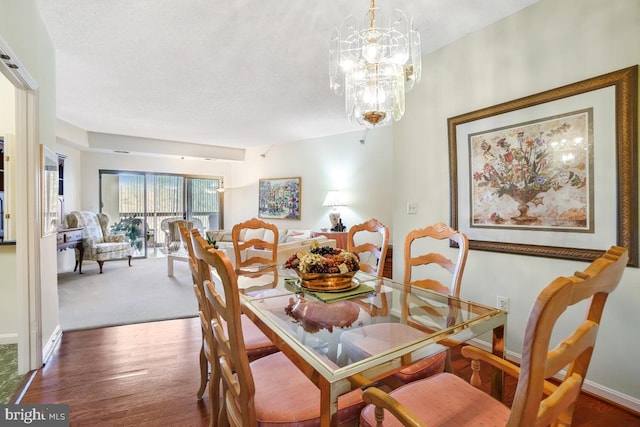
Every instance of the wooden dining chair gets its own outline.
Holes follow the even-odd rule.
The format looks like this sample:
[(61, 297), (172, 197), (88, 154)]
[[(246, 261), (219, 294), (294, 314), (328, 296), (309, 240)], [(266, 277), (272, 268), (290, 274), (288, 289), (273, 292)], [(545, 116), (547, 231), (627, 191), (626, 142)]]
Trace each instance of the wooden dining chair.
[[(244, 267), (259, 265), (276, 265), (279, 235), (278, 229), (275, 225), (256, 218), (253, 218), (233, 226), (232, 231), (232, 238), (236, 263), (236, 268), (240, 270)], [(271, 233), (257, 233), (260, 235), (272, 235), (266, 238), (265, 237), (259, 238), (252, 236), (254, 230), (265, 230)], [(241, 235), (245, 237), (241, 241)], [(258, 249), (251, 252), (250, 249)], [(268, 239), (272, 237), (273, 241)]]
[[(405, 266), (404, 283), (408, 285), (428, 289), (451, 296), (459, 297), (461, 280), (468, 253), (468, 240), (466, 236), (443, 223), (439, 223), (409, 232), (405, 239), (404, 250), (404, 262)], [(402, 323), (373, 323), (345, 332), (341, 338), (344, 355), (353, 360), (363, 359), (379, 351), (380, 342), (388, 342), (391, 349), (395, 344), (393, 339), (371, 340), (377, 336), (382, 338), (390, 336), (397, 338), (398, 342), (409, 337), (420, 339), (425, 333), (433, 332), (433, 326), (424, 323), (423, 317), (436, 318), (443, 315), (438, 308), (430, 305), (428, 301), (420, 300), (407, 287), (402, 296), (401, 313)], [(386, 382), (394, 387), (439, 373), (445, 370), (450, 371), (450, 351), (443, 346), (438, 353), (424, 357), (414, 362), (387, 378)], [(458, 247), (455, 262), (438, 250), (449, 240), (457, 242)], [(456, 307), (451, 307), (446, 311), (447, 317), (440, 320), (439, 327), (455, 322)], [(449, 283), (443, 283), (447, 278)]]
[[(405, 238), (404, 249), (404, 283), (416, 286), (459, 298), (462, 278), (468, 255), (469, 247), (468, 239), (465, 234), (453, 229), (446, 224), (440, 222), (427, 227), (410, 231)], [(457, 253), (454, 261), (443, 253), (442, 247), (436, 247), (431, 243), (446, 243), (447, 247), (450, 240), (457, 244)], [(439, 272), (444, 272), (445, 276), (440, 276)], [(436, 272), (430, 267), (435, 267)]]
[[(194, 252), (195, 266), (193, 272), (195, 276), (194, 290), (197, 298), (199, 311), (208, 318), (212, 317), (214, 313), (210, 313), (210, 307), (203, 299), (205, 294), (204, 285), (205, 281), (214, 282), (214, 276), (209, 265), (201, 259), (206, 252), (214, 249), (200, 234), (198, 230), (194, 229), (191, 232), (191, 246)], [(255, 360), (259, 358), (278, 351), (279, 350), (246, 316), (242, 316), (241, 321), (241, 326), (244, 330), (244, 336), (246, 341), (245, 346), (249, 360)], [(201, 399), (204, 393), (207, 383), (210, 379), (210, 371), (213, 371), (213, 362), (211, 359), (212, 354), (210, 350), (208, 356), (206, 346), (206, 335), (207, 331), (203, 328), (203, 344), (200, 353), (200, 372), (201, 378), (200, 387), (198, 391), (198, 398)]]
[(355, 225), (349, 228), (347, 238), (347, 250), (357, 255), (360, 260), (360, 270), (367, 273), (382, 277), (387, 252), (389, 244), (389, 229), (377, 219), (373, 218), (363, 223)]
[[(405, 238), (404, 249), (404, 283), (413, 286), (431, 290), (450, 296), (459, 298), (463, 274), (469, 250), (468, 236), (440, 222), (424, 228), (410, 231)], [(394, 378), (402, 383), (406, 383), (430, 376), (445, 370), (451, 373), (451, 352), (447, 349), (446, 351), (419, 361), (395, 374)], [(423, 329), (421, 322), (414, 322), (407, 308), (411, 305), (409, 299), (413, 297), (406, 291), (403, 295), (403, 311), (402, 316), (408, 325)], [(448, 250), (449, 242), (456, 242), (457, 253), (453, 260), (446, 255), (443, 250), (445, 245)], [(453, 324), (456, 319), (450, 317), (455, 316), (456, 310), (449, 310), (447, 324)], [(420, 300), (415, 304), (420, 307)], [(427, 305), (426, 310), (431, 309)]]
[[(236, 275), (229, 259), (222, 251), (208, 250), (197, 255), (217, 270), (222, 282), (223, 294), (219, 293), (211, 281), (205, 281), (205, 290), (206, 298), (219, 319), (213, 318), (212, 329), (215, 342), (214, 347), (223, 384), (223, 414), (227, 415), (228, 424), (235, 427), (268, 425), (295, 426), (318, 425), (320, 414), (320, 390), (281, 352), (268, 355), (250, 363), (246, 353), (244, 330), (240, 325), (241, 311)], [(356, 420), (363, 405), (361, 398), (361, 390), (357, 389), (338, 397), (338, 422)], [(227, 424), (221, 420), (221, 425)]]
[[(195, 255), (192, 239), (201, 235), (198, 229), (193, 229), (189, 230), (183, 223), (179, 223), (178, 226), (181, 236), (182, 243), (186, 246), (188, 254), (188, 262), (194, 286), (194, 290), (198, 304), (199, 310), (202, 310), (201, 304), (202, 304), (201, 296), (203, 296), (203, 289), (201, 284), (203, 279), (198, 270), (198, 261)], [(205, 351), (205, 338), (203, 333), (201, 348), (199, 355), (200, 379), (200, 385), (197, 394), (197, 399), (202, 400), (209, 376), (209, 363)], [(197, 285), (200, 281), (200, 286)], [(200, 295), (198, 292), (200, 289)]]
[[(543, 289), (534, 303), (526, 326), (520, 367), (488, 352), (469, 346), (462, 347), (462, 355), (471, 359), (472, 373), (471, 384), (451, 373), (443, 373), (402, 386), (388, 394), (375, 387), (365, 390), (363, 397), (370, 404), (361, 412), (360, 425), (365, 427), (398, 425), (409, 426), (438, 425), (475, 426), (524, 426), (571, 425), (574, 408), (589, 366), (605, 303), (609, 294), (617, 287), (628, 261), (628, 250), (614, 245), (604, 255), (594, 261), (583, 271), (568, 277), (559, 277)], [(482, 360), (518, 379), (513, 402), (510, 408), (480, 390), (479, 369)], [(583, 301), (586, 302), (587, 313), (585, 319), (553, 349), (549, 349), (552, 335), (559, 318), (568, 308)], [(554, 343), (559, 339), (554, 334)], [(563, 369), (567, 372), (559, 375)]]

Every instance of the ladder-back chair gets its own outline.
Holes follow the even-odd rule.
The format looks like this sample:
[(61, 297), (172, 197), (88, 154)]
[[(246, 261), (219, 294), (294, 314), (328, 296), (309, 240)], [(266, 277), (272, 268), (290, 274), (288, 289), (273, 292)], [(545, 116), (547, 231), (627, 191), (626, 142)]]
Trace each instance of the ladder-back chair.
[[(208, 252), (216, 250), (199, 234), (198, 230), (194, 229), (191, 232), (191, 240), (196, 262), (194, 291), (197, 297), (199, 311), (206, 320), (215, 317), (213, 310), (205, 298), (205, 282), (214, 283), (217, 277), (212, 271), (210, 266), (203, 258), (207, 256)], [(212, 415), (218, 409), (217, 391), (219, 387), (219, 380), (214, 380), (217, 360), (211, 347), (213, 343), (211, 336), (206, 336), (212, 331), (204, 325), (202, 329), (203, 343), (200, 354), (200, 372), (201, 380), (197, 398), (201, 399), (208, 381), (212, 410)], [(249, 360), (255, 360), (278, 351), (277, 347), (260, 331), (256, 325), (243, 315), (240, 321), (240, 326), (244, 332), (246, 354)], [(211, 384), (216, 384), (212, 388)]]
[[(277, 264), (277, 255), (279, 235), (278, 229), (275, 225), (256, 218), (253, 218), (233, 226), (232, 231), (232, 238), (236, 263), (236, 268), (240, 270), (244, 267), (255, 265), (270, 265), (272, 266)], [(251, 230), (259, 230), (261, 229), (268, 230), (273, 237), (273, 241), (262, 239), (251, 237)], [(246, 255), (251, 248), (260, 249), (265, 251), (253, 251), (251, 256)], [(245, 235), (245, 241), (241, 241), (241, 234)], [(266, 255), (270, 252), (270, 256)]]
[[(594, 261), (583, 271), (568, 277), (558, 277), (542, 290), (532, 307), (525, 331), (520, 367), (479, 348), (464, 346), (461, 353), (471, 360), (472, 372), (471, 385), (454, 374), (443, 373), (402, 386), (388, 394), (372, 386), (364, 392), (364, 398), (369, 404), (361, 414), (360, 426), (401, 425), (407, 426), (440, 425), (472, 426), (483, 425), (517, 427), (524, 426), (571, 425), (574, 408), (589, 366), (607, 296), (617, 287), (628, 261), (628, 250), (614, 245), (604, 255)], [(486, 362), (519, 379), (518, 380), (511, 409), (479, 389), (480, 383), (479, 377), (480, 361)], [(550, 349), (552, 334), (559, 318), (568, 308), (583, 301), (587, 302), (586, 317), (571, 334)], [(559, 384), (548, 380), (559, 375), (564, 368)], [(402, 424), (394, 424), (395, 420), (385, 420), (391, 413)]]
[[(205, 295), (215, 315), (211, 327), (214, 340), (213, 349), (217, 357), (217, 363), (223, 383), (223, 415), (226, 414), (228, 424), (235, 427), (269, 425), (292, 426), (317, 425), (320, 417), (320, 390), (281, 352), (268, 355), (250, 363), (246, 353), (244, 328), (240, 327), (241, 309), (236, 275), (230, 261), (224, 252), (216, 250), (204, 251), (197, 255), (216, 270), (222, 282), (223, 294), (219, 292), (211, 281), (205, 281)], [(362, 405), (360, 388), (338, 397), (338, 420), (343, 421), (356, 418)]]

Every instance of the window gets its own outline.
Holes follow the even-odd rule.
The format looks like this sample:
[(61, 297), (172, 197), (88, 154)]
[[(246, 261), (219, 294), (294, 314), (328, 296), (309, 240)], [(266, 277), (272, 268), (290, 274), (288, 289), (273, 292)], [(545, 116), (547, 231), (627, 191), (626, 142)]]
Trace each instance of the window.
[(140, 251), (139, 256), (146, 256), (148, 248), (164, 247), (164, 234), (159, 230), (163, 219), (179, 217), (191, 220), (196, 218), (202, 225), (203, 231), (209, 229), (221, 229), (223, 224), (223, 194), (217, 190), (222, 187), (222, 177), (201, 177), (182, 175), (106, 170), (100, 170), (100, 201), (101, 211), (110, 217), (110, 227), (126, 218), (141, 218), (143, 226), (132, 245)]

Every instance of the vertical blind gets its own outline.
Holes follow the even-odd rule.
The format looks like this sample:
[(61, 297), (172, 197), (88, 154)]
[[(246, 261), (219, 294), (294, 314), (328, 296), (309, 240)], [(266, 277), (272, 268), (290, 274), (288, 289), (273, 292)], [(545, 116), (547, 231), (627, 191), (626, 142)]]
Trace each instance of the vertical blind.
[[(107, 202), (106, 210), (113, 213), (113, 222), (132, 217), (143, 218), (146, 224), (147, 229), (159, 230), (161, 221), (167, 218), (178, 217), (195, 218), (199, 219), (205, 229), (216, 229), (220, 227), (221, 209), (221, 194), (217, 191), (221, 186), (222, 181), (218, 178), (205, 178), (137, 172), (111, 171), (100, 171), (100, 175), (110, 175), (112, 179), (100, 180), (102, 200)], [(162, 236), (156, 233), (157, 243), (161, 243)], [(115, 190), (114, 186), (117, 181), (117, 195), (112, 195)], [(103, 185), (112, 188), (102, 188)], [(109, 193), (112, 197), (106, 197)]]

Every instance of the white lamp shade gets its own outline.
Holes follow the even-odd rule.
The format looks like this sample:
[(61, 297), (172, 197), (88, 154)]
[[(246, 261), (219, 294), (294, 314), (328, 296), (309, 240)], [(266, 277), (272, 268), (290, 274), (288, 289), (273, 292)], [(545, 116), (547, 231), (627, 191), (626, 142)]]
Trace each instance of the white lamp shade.
[(341, 199), (340, 194), (340, 192), (336, 190), (332, 190), (327, 192), (327, 194), (323, 203), (323, 206), (328, 207), (344, 206), (344, 204)]

